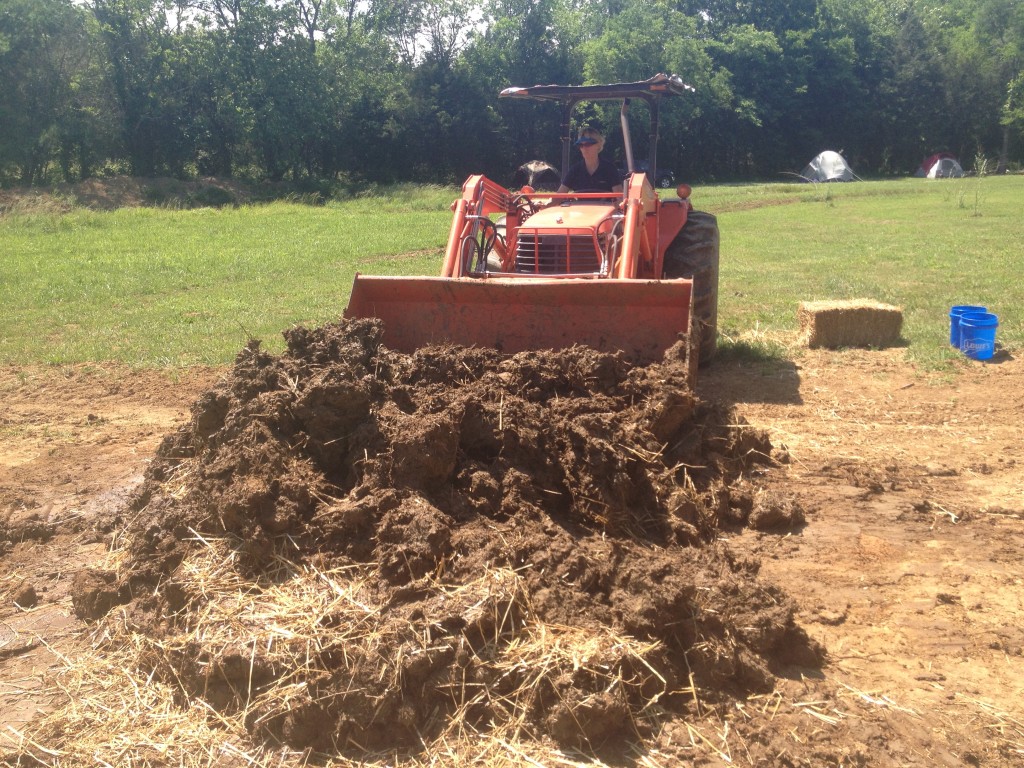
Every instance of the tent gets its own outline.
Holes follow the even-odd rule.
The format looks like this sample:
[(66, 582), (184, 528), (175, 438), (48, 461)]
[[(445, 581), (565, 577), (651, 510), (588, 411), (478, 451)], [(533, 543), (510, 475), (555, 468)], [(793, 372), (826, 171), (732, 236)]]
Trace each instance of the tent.
[(838, 152), (830, 151), (824, 151), (818, 155), (806, 166), (801, 175), (806, 181), (815, 182), (846, 181), (853, 181), (857, 178), (848, 163)]
[(949, 153), (938, 153), (932, 155), (924, 160), (915, 175), (919, 177), (936, 178), (959, 178), (965, 175), (961, 166), (953, 155)]

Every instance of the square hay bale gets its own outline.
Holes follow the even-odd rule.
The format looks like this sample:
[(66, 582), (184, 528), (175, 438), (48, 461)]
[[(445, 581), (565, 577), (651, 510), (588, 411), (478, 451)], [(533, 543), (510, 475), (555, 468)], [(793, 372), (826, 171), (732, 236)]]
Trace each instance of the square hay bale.
[(798, 317), (803, 344), (811, 348), (822, 347), (829, 348), (852, 347), (886, 347), (894, 344), (899, 340), (902, 324), (902, 308), (867, 300), (850, 300), (846, 301), (831, 301), (801, 302), (798, 309)]

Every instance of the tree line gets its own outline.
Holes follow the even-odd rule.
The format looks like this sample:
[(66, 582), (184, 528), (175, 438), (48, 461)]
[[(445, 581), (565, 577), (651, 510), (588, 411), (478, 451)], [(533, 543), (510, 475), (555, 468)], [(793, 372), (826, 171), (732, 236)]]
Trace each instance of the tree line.
[[(559, 162), (557, 108), (497, 99), (502, 88), (546, 83), (575, 84), (643, 80), (659, 72), (679, 74), (696, 91), (663, 104), (659, 163), (688, 180), (772, 179), (799, 170), (822, 149), (841, 150), (860, 175), (910, 173), (931, 152), (952, 151), (968, 169), (986, 159), (988, 171), (1017, 167), (1024, 158), (1024, 4), (1018, 0), (386, 0), (0, 0), (0, 184), (45, 185), (105, 174), (238, 177), (301, 182), (456, 182), (477, 171), (507, 183), (515, 166), (531, 158)], [(614, 147), (619, 115), (587, 104), (578, 119), (604, 125)], [(642, 145), (646, 131), (633, 131)]]

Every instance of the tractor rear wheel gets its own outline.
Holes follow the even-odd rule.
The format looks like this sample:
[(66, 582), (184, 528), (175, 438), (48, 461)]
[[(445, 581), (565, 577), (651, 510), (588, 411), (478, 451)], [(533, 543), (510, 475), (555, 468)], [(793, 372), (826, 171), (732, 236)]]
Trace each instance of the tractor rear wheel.
[(664, 278), (688, 278), (694, 281), (693, 302), (694, 332), (699, 334), (698, 358), (702, 365), (713, 357), (716, 351), (718, 283), (719, 271), (719, 233), (716, 216), (708, 213), (691, 210), (684, 227), (666, 250), (664, 260)]

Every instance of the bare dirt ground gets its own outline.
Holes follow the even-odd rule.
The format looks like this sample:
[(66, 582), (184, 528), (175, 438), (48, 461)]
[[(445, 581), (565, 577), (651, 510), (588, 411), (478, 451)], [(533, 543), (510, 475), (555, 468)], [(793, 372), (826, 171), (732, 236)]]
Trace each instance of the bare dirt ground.
[[(794, 363), (715, 362), (701, 371), (697, 394), (704, 401), (735, 405), (738, 414), (769, 433), (775, 451), (788, 453), (789, 462), (756, 470), (756, 482), (806, 509), (806, 524), (785, 534), (736, 529), (721, 535), (731, 550), (761, 561), (760, 574), (796, 601), (796, 623), (828, 652), (819, 672), (779, 677), (776, 695), (759, 694), (734, 706), (737, 725), (748, 719), (762, 731), (776, 723), (780, 731), (748, 750), (724, 737), (703, 764), (814, 764), (812, 743), (829, 745), (818, 764), (879, 765), (1024, 765), (1024, 629), (1020, 627), (1024, 588), (1024, 362), (1005, 354), (989, 364), (966, 361), (955, 376), (927, 374), (905, 363), (901, 349), (881, 351), (802, 351)], [(229, 372), (209, 369), (175, 373), (135, 371), (108, 366), (0, 369), (0, 702), (0, 734), (15, 742), (28, 723), (63, 703), (50, 676), (94, 641), (89, 626), (74, 616), (72, 581), (97, 561), (107, 545), (91, 524), (98, 514), (130, 497), (164, 437), (188, 422), (190, 405)]]
[[(825, 676), (888, 712), (910, 712), (888, 739), (898, 742), (908, 765), (924, 756), (949, 753), (949, 764), (1024, 765), (1024, 632), (1019, 621), (1024, 605), (1024, 447), (1024, 361), (1006, 356), (993, 365), (965, 361), (961, 373), (952, 377), (928, 375), (909, 367), (899, 350), (804, 353), (794, 367), (713, 366), (704, 373), (699, 390), (737, 404), (750, 421), (769, 430), (774, 444), (787, 446), (793, 461), (784, 471), (771, 473), (770, 484), (808, 508), (808, 525), (799, 535), (782, 539), (747, 535), (732, 543), (749, 547), (763, 556), (762, 571), (798, 600), (802, 625), (831, 652)], [(900, 733), (907, 723), (918, 729)]]

